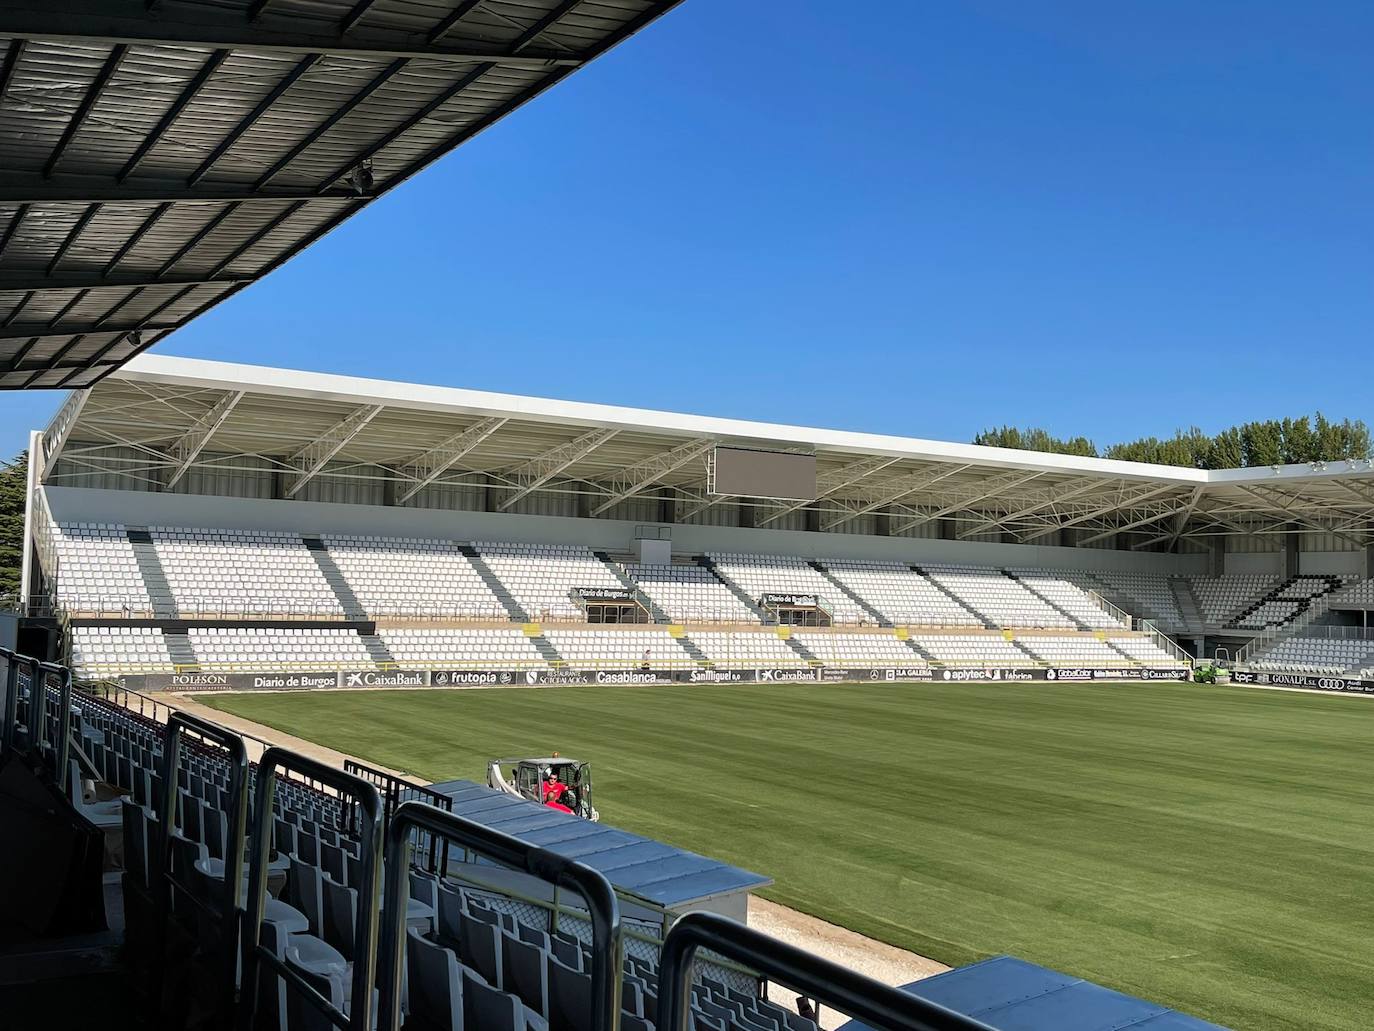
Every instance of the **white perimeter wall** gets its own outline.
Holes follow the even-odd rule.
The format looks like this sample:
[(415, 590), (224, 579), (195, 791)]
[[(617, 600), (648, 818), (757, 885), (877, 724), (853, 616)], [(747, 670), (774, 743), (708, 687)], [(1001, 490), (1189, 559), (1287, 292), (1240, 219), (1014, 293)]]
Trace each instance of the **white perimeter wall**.
[[(361, 534), (442, 539), (576, 544), (617, 551), (634, 550), (635, 522), (467, 512), (276, 500), (264, 500), (48, 486), (44, 488), (53, 518), (59, 522), (122, 523), (126, 525), (256, 529), (311, 533)], [(794, 555), (818, 559), (883, 559), (910, 562), (958, 562), (987, 565), (1088, 568), (1205, 574), (1207, 555), (1167, 555), (1121, 551), (777, 530), (676, 524), (671, 527), (673, 552), (686, 555), (714, 551)]]

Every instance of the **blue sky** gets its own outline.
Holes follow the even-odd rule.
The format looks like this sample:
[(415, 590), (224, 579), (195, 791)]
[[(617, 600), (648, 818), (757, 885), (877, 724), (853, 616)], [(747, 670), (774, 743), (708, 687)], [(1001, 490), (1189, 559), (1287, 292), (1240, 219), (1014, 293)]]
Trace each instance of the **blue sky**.
[[(965, 441), (984, 426), (1008, 422), (1110, 440), (1313, 410), (1364, 418), (1374, 364), (1374, 146), (1373, 5), (1216, 0), (977, 2), (875, 0), (856, 9), (817, 0), (688, 0), (668, 17), (431, 168), (263, 281), (157, 347), (164, 353)], [(0, 394), (0, 452), (15, 452), (59, 404), (60, 394)]]

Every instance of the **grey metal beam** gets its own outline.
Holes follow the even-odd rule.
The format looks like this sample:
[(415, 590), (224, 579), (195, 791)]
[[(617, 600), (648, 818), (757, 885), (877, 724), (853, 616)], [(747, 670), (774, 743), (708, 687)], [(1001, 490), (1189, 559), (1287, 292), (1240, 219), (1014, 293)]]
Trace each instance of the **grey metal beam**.
[(245, 117), (227, 134), (217, 144), (187, 180), (187, 185), (193, 186), (201, 180), (227, 151), (298, 81), (323, 58), (318, 52), (305, 55), (291, 70), (287, 72)]
[(229, 55), (230, 50), (220, 49), (213, 52), (151, 131), (134, 152), (116, 176), (116, 180), (122, 183), (135, 171), (143, 159), (156, 145), (209, 78), (220, 66)]
[(0, 257), (2, 257), (6, 249), (18, 231), (29, 211), (29, 205), (21, 203), (7, 225), (4, 233), (0, 235)]
[(6, 94), (22, 56), (27, 43), (26, 39), (18, 38), (9, 41), (3, 63), (0, 63), (0, 107), (3, 107)]
[(481, 0), (464, 0), (433, 29), (426, 38), (429, 45), (436, 45), (469, 13), (478, 6)]
[(240, 390), (227, 393), (190, 426), (185, 433), (174, 442), (168, 450), (169, 457), (177, 463), (165, 486), (169, 489), (174, 486), (191, 467), (197, 458), (245, 395), (246, 391)]
[(71, 247), (80, 235), (84, 231), (100, 210), (100, 204), (90, 204), (74, 224), (72, 228), (65, 237), (47, 266), (47, 272), (49, 276), (53, 275)]
[(504, 65), (536, 69), (583, 64), (583, 55), (525, 52), (526, 44), (517, 48), (462, 41), (449, 46), (427, 43), (427, 35), (374, 27), (342, 36), (336, 31), (308, 31), (298, 21), (285, 29), (246, 19), (240, 13), (201, 5), (190, 17), (166, 9), (152, 18), (141, 4), (126, 0), (8, 0), (0, 9), (0, 34), (27, 38), (30, 42), (98, 43), (123, 45), (179, 45), (209, 50), (223, 49), (262, 53), (311, 54), (382, 59), (415, 58), (444, 62), (498, 61)]
[(503, 512), (617, 435), (618, 430), (603, 428), (587, 432), (509, 471), (506, 476), (521, 482), (518, 490), (498, 506)]
[(135, 275), (102, 276), (94, 273), (76, 272), (44, 274), (40, 271), (0, 270), (0, 293), (42, 290), (133, 288), (157, 286), (214, 285), (231, 285), (252, 281), (249, 276), (169, 276), (153, 278), (149, 275)]
[(382, 405), (371, 405), (356, 409), (290, 458), (290, 463), (299, 473), (285, 493), (287, 499), (293, 498), (308, 482), (322, 471), (330, 460), (362, 431), (386, 407)]
[(427, 451), (405, 467), (417, 477), (416, 482), (397, 498), (397, 504), (404, 503), (450, 469), (468, 453), (483, 442), (508, 421), (506, 417), (494, 417), (479, 421), (461, 432), (451, 436)]
[(0, 205), (115, 204), (119, 203), (140, 204), (174, 203), (315, 201), (358, 198), (358, 191), (333, 188), (327, 185), (319, 189), (275, 188), (258, 189), (229, 184), (188, 187), (185, 181), (137, 178), (122, 182), (107, 176), (59, 174), (47, 179), (32, 173), (0, 172)]
[(136, 322), (102, 325), (98, 326), (88, 323), (57, 330), (55, 319), (41, 323), (18, 323), (0, 331), (0, 340), (38, 338), (68, 337), (76, 334), (97, 333), (123, 333), (141, 329), (151, 331), (169, 330), (177, 328), (181, 323), (151, 324), (143, 324)]
[(272, 165), (254, 184), (254, 189), (262, 189), (277, 175), (281, 173), (287, 166), (326, 134), (409, 64), (409, 59), (398, 59), (393, 61), (367, 84), (355, 93)]
[(113, 47), (65, 128), (63, 133), (42, 170), (45, 177), (51, 176), (64, 155), (67, 148), (79, 132), (90, 112), (99, 100), (104, 90), (127, 54), (129, 47), (123, 43)]

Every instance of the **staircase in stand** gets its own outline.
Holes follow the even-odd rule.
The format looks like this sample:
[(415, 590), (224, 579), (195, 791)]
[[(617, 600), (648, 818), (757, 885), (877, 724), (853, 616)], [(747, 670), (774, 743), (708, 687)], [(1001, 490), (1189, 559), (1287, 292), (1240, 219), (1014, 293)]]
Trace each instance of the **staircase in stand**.
[(162, 632), (165, 645), (174, 664), (179, 667), (199, 667), (199, 660), (190, 641), (186, 629), (172, 629), (164, 628)]
[(696, 564), (710, 571), (715, 578), (725, 586), (764, 624), (770, 624), (774, 622), (774, 618), (767, 613), (737, 584), (723, 573), (708, 556), (703, 555), (696, 558)]
[(892, 627), (893, 623), (836, 577), (820, 561), (809, 561), (809, 566), (823, 576), (843, 594), (867, 613), (877, 625), (884, 627)]
[(466, 558), (497, 599), (506, 608), (511, 620), (522, 623), (530, 623), (530, 616), (519, 604), (476, 549), (470, 545), (460, 544), (457, 548)]
[(388, 666), (393, 667), (398, 664), (394, 656), (381, 638), (374, 633), (370, 634), (360, 632), (359, 637), (374, 663), (380, 667)]
[(1191, 584), (1186, 578), (1170, 576), (1167, 581), (1170, 590), (1174, 597), (1187, 629), (1195, 633), (1206, 633), (1206, 624), (1201, 608)]
[(146, 528), (128, 527), (126, 532), (147, 593), (151, 603), (154, 616), (158, 618), (175, 618), (178, 614), (178, 609), (150, 534)]
[(324, 543), (319, 536), (303, 536), (302, 541), (313, 557), (322, 575), (338, 600), (346, 618), (354, 620), (359, 620), (367, 618), (366, 612)]
[(961, 608), (977, 618), (986, 629), (997, 629), (997, 623), (960, 597), (919, 566), (913, 564), (908, 567), (923, 577), (934, 587), (949, 598)]
[(1002, 568), (1003, 575), (1015, 582), (1025, 590), (1068, 620), (1077, 629), (1083, 630), (1090, 629), (1078, 619), (1051, 599), (1014, 573)]

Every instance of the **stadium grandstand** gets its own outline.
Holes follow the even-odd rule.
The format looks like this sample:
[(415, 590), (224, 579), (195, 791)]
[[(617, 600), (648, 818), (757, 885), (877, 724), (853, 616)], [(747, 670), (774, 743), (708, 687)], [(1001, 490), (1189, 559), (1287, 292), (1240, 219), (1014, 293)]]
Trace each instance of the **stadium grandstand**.
[[(601, 682), (763, 677), (966, 677), (1183, 676), (1195, 656), (1241, 657), (1263, 673), (1346, 673), (1359, 680), (1374, 662), (1365, 643), (1374, 469), (1367, 460), (1243, 470), (1206, 471), (691, 416), (147, 355), (69, 398), (31, 449), (31, 514), (23, 582), (29, 617), (48, 620), (80, 678), (125, 678), (133, 686), (272, 684), (293, 673), (363, 675), (362, 683), (447, 683), (453, 676)], [(744, 493), (776, 473), (775, 497)]]

